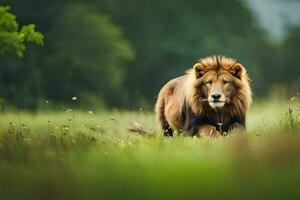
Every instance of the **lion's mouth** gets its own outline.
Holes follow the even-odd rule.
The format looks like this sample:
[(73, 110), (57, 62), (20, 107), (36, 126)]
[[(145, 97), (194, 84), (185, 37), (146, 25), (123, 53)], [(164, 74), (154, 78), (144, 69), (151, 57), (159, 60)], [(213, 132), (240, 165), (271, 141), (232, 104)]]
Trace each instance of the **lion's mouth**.
[(203, 99), (202, 102), (206, 101), (212, 108), (221, 108), (223, 107), (230, 102), (230, 99), (228, 98), (224, 98), (226, 99)]
[(230, 100), (229, 99), (221, 100), (215, 100), (204, 99), (200, 100), (203, 102), (214, 103), (229, 103)]
[(216, 100), (212, 100), (214, 101), (210, 101), (208, 102), (215, 103), (226, 103), (226, 101)]
[(226, 98), (221, 100), (216, 99), (218, 100), (214, 100), (207, 98), (209, 99), (202, 99), (201, 102), (208, 102), (209, 105), (213, 108), (221, 108), (225, 106), (225, 105), (230, 103), (230, 98)]
[(225, 101), (215, 100), (213, 101), (209, 101), (209, 105), (213, 108), (220, 108), (224, 106), (226, 102)]

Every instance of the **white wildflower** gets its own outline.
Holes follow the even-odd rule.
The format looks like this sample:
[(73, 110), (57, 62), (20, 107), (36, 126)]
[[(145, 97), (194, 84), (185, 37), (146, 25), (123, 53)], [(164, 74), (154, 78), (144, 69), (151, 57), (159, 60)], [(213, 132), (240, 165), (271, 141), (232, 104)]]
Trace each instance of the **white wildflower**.
[(293, 101), (297, 98), (295, 97), (293, 97), (289, 100)]
[(140, 123), (136, 122), (134, 122), (134, 126), (138, 128), (142, 128), (142, 125)]

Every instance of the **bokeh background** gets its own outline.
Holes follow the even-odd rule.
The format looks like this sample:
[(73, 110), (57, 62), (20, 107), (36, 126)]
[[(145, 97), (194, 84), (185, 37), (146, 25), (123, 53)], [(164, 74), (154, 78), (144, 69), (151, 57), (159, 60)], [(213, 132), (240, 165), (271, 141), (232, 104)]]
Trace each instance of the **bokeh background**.
[[(0, 200), (50, 200), (105, 199), (156, 200), (241, 199), (245, 200), (262, 199), (299, 199), (300, 167), (300, 49), (300, 0), (98, 0), (1, 0), (0, 5), (0, 190)], [(158, 91), (166, 81), (183, 73), (201, 57), (222, 54), (236, 59), (245, 65), (251, 77), (255, 100), (253, 106), (247, 114), (247, 134), (231, 133), (218, 139), (179, 136), (175, 137), (164, 137), (154, 116), (153, 109)]]
[(2, 53), (0, 60), (0, 91), (1, 103), (4, 109), (14, 108), (35, 110), (43, 108), (47, 99), (53, 108), (65, 107), (73, 96), (79, 97), (80, 107), (92, 109), (118, 108), (123, 109), (139, 109), (152, 110), (159, 89), (167, 80), (181, 74), (195, 63), (198, 58), (213, 55), (224, 55), (235, 58), (246, 66), (251, 77), (255, 98), (263, 98), (275, 93), (288, 98), (296, 93), (300, 84), (300, 61), (299, 57), (300, 35), (300, 2), (296, 0), (209, 0), (162, 0), (158, 1), (142, 0), (47, 0), (40, 1), (32, 0), (2, 0), (1, 5), (10, 5), (10, 12), (17, 16), (18, 24), (36, 24), (36, 30), (44, 35), (44, 44), (40, 46), (29, 42), (23, 55)]

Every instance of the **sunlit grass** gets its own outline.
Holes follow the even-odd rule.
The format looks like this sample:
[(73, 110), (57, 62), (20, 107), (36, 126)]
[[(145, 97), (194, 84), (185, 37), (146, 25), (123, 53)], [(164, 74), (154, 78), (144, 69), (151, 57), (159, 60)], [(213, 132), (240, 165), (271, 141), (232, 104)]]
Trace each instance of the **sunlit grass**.
[(293, 113), (292, 114), (294, 118), (297, 118), (300, 114), (300, 104), (298, 99), (293, 101), (286, 101), (278, 100), (274, 99), (276, 100), (262, 101), (254, 104), (254, 105), (248, 114), (247, 119), (247, 129), (251, 132), (257, 132), (261, 133), (266, 132), (280, 130), (282, 129), (287, 119), (287, 115), (289, 115), (289, 110), (292, 109)]
[[(160, 132), (153, 113), (140, 111), (135, 112), (123, 111), (99, 112), (79, 111), (75, 109), (70, 112), (63, 111), (59, 112), (39, 112), (34, 114), (26, 112), (9, 112), (1, 114), (0, 123), (0, 184), (1, 190), (0, 199), (152, 199), (288, 199), (298, 197), (298, 188), (300, 167), (300, 144), (298, 102), (267, 101), (257, 103), (249, 113), (247, 122), (248, 130), (247, 134), (237, 134), (217, 139), (206, 139), (187, 137), (164, 138)], [(142, 136), (137, 133), (133, 133), (127, 130), (135, 123), (141, 124), (151, 135)]]

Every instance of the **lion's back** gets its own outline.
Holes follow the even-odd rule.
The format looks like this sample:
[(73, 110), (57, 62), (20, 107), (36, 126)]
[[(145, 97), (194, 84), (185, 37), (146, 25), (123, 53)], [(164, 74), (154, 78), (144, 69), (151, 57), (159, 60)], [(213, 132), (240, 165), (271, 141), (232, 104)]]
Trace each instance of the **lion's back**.
[(161, 126), (164, 130), (169, 127), (165, 127), (167, 123), (170, 128), (176, 129), (178, 130), (183, 128), (182, 113), (182, 108), (185, 98), (186, 82), (188, 81), (188, 77), (189, 76), (185, 75), (173, 79), (166, 83), (162, 88), (159, 93), (158, 98), (156, 104), (156, 114), (159, 122)]

